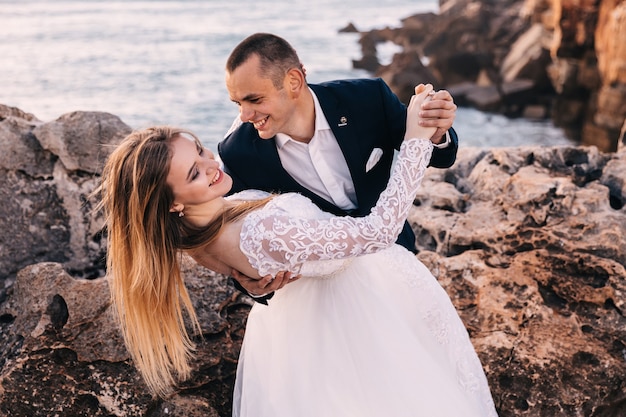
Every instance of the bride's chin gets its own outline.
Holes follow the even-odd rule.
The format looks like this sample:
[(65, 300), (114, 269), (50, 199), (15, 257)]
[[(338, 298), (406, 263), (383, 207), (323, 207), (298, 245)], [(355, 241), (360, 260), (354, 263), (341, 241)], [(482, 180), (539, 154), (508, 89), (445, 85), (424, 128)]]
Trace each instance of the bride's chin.
[(231, 177), (227, 174), (224, 174), (223, 183), (223, 184), (225, 191), (225, 195), (231, 192), (233, 186), (233, 182)]

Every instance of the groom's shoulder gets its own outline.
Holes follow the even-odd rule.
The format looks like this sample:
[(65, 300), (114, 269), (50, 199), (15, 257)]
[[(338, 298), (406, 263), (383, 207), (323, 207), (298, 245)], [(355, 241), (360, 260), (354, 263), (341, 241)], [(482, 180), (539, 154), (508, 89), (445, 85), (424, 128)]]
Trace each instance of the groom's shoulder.
[(385, 82), (380, 78), (360, 78), (356, 79), (344, 79), (328, 81), (317, 84), (309, 84), (314, 91), (317, 89), (323, 89), (340, 91), (345, 90), (379, 89), (383, 86), (386, 86)]
[(317, 84), (309, 84), (322, 103), (333, 98), (340, 103), (363, 103), (364, 101), (377, 102), (377, 99), (386, 100), (393, 98), (393, 94), (385, 82), (380, 78), (361, 78), (359, 79), (346, 79), (329, 81)]
[(244, 144), (250, 144), (258, 138), (258, 133), (251, 123), (240, 123), (236, 125), (233, 124), (222, 140), (218, 144), (218, 151), (221, 153), (235, 150), (241, 152), (242, 149), (245, 149)]

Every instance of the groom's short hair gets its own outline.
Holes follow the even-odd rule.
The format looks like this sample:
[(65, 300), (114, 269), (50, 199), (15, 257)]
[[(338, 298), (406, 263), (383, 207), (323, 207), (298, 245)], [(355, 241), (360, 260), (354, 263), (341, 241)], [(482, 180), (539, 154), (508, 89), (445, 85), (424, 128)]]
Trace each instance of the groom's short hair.
[(276, 35), (268, 33), (256, 33), (249, 36), (238, 44), (233, 50), (229, 56), (226, 63), (226, 69), (230, 74), (254, 55), (257, 55), (260, 60), (260, 75), (264, 78), (269, 78), (277, 89), (281, 89), (283, 81), (285, 75), (290, 69), (295, 68), (302, 70), (302, 65), (295, 49), (284, 39)]

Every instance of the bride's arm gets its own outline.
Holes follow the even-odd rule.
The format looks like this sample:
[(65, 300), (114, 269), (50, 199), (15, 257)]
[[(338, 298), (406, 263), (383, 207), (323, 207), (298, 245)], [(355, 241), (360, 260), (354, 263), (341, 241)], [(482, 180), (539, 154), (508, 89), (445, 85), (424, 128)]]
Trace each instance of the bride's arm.
[(431, 142), (428, 138), (432, 135), (431, 129), (418, 126), (420, 105), (427, 97), (432, 88), (431, 86), (413, 98), (409, 106), (407, 118), (407, 132), (387, 187), (383, 192), (368, 216), (360, 218), (336, 217), (324, 220), (312, 220), (283, 215), (262, 210), (248, 215), (242, 227), (240, 248), (252, 266), (262, 275), (275, 273), (280, 270), (288, 270), (298, 273), (303, 262), (308, 261), (346, 258), (379, 251), (393, 244), (401, 230), (429, 162), (433, 147)]
[(296, 281), (300, 277), (283, 270), (270, 275), (261, 276), (253, 269), (245, 256), (239, 249), (239, 236), (241, 229), (241, 222), (237, 222), (225, 227), (219, 238), (211, 245), (192, 250), (186, 252), (199, 264), (215, 272), (232, 277), (240, 286), (239, 290), (264, 303), (264, 297), (273, 292), (278, 290), (288, 283)]
[(232, 268), (228, 265), (222, 260), (209, 253), (203, 248), (198, 248), (200, 249), (190, 250), (186, 252), (199, 264), (217, 273), (225, 275), (230, 275)]

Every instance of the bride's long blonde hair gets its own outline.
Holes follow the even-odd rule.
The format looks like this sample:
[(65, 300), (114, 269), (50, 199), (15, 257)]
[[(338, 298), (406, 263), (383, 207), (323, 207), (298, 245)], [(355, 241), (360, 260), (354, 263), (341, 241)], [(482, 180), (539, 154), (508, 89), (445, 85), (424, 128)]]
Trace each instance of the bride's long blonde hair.
[(172, 156), (171, 141), (179, 135), (187, 135), (201, 145), (197, 137), (191, 131), (165, 126), (158, 126), (133, 132), (112, 152), (103, 170), (102, 182), (96, 193), (101, 196), (100, 208), (104, 209), (108, 239), (107, 267), (113, 305), (119, 319), (124, 339), (133, 360), (150, 390), (161, 397), (169, 394), (176, 382), (188, 378), (191, 369), (189, 364), (195, 346), (185, 327), (185, 320), (189, 320), (194, 331), (201, 334), (200, 326), (180, 270), (180, 249), (193, 249), (207, 245), (218, 236), (223, 225), (262, 205), (266, 200), (241, 204), (225, 212), (205, 228), (199, 229), (190, 228), (177, 213), (169, 213), (173, 200), (173, 194), (166, 181)]

